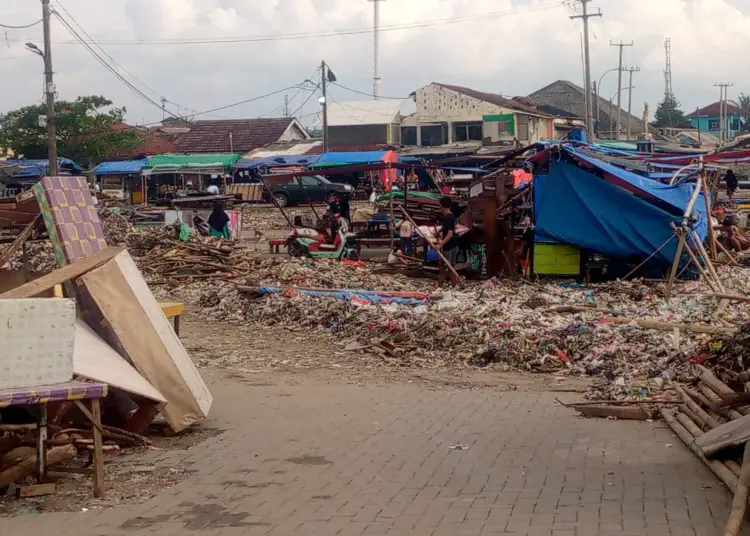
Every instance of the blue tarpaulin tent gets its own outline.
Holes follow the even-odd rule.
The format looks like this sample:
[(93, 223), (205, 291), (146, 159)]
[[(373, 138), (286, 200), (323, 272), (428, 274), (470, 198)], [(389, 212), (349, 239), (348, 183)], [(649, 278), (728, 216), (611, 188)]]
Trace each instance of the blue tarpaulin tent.
[(141, 159), (137, 160), (116, 161), (108, 162), (104, 162), (98, 165), (92, 170), (92, 174), (97, 175), (115, 175), (136, 174), (140, 174), (142, 170), (148, 162), (148, 159)]
[[(582, 248), (613, 256), (647, 258), (674, 234), (669, 224), (673, 222), (678, 225), (694, 191), (695, 184), (668, 186), (594, 159), (566, 149), (569, 158), (551, 158), (548, 174), (535, 174), (534, 181), (535, 193), (536, 241), (572, 244)], [(707, 230), (705, 204), (701, 193), (693, 209), (698, 218), (695, 229), (701, 240), (705, 239)], [(673, 240), (653, 257), (659, 262), (672, 263), (677, 246), (677, 240)], [(590, 168), (584, 170), (578, 163)]]
[(255, 169), (263, 167), (287, 167), (308, 166), (317, 163), (321, 155), (281, 155), (259, 158), (242, 158), (232, 167), (236, 169)]

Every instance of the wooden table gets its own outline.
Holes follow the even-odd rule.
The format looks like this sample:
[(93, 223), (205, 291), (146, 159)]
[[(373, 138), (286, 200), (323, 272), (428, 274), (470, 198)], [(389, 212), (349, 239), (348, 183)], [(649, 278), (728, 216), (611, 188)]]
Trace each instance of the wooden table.
[[(66, 382), (66, 383), (44, 386), (0, 390), (0, 408), (12, 406), (40, 406), (40, 412), (38, 423), (37, 446), (37, 470), (40, 483), (44, 481), (46, 474), (46, 457), (45, 444), (47, 440), (47, 403), (52, 402), (65, 402), (72, 401), (92, 425), (94, 444), (93, 458), (94, 468), (84, 471), (93, 477), (93, 493), (95, 497), (100, 497), (104, 490), (104, 465), (102, 444), (101, 409), (100, 400), (107, 396), (108, 390), (108, 385), (100, 383), (77, 381)], [(89, 409), (82, 401), (89, 401)]]
[(160, 304), (162, 311), (167, 318), (172, 318), (173, 320), (175, 334), (179, 337), (180, 333), (180, 318), (184, 311), (184, 303), (180, 302), (160, 302)]

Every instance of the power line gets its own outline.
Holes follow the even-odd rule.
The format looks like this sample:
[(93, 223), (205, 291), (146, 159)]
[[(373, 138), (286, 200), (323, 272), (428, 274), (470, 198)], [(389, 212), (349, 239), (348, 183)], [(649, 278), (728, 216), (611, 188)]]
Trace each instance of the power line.
[(291, 113), (290, 117), (296, 117), (297, 113), (303, 109), (304, 107), (310, 100), (315, 94), (315, 93), (320, 86), (320, 84), (317, 84), (311, 91), (307, 98), (303, 101), (303, 102), (295, 111)]
[(26, 25), (12, 25), (4, 24), (0, 23), (0, 27), (10, 29), (23, 29), (30, 28), (43, 22), (43, 19), (41, 19), (37, 21)]
[[(372, 27), (365, 28), (323, 31), (317, 32), (268, 35), (264, 36), (242, 37), (227, 37), (198, 39), (194, 38), (174, 39), (133, 40), (126, 39), (114, 40), (100, 40), (99, 44), (132, 46), (155, 45), (211, 44), (218, 44), (291, 40), (340, 36), (372, 33)], [(541, 11), (562, 6), (566, 3), (560, 0), (552, 3), (477, 14), (451, 18), (381, 26), (379, 31), (395, 31), (444, 25), (451, 25), (471, 21)], [(56, 44), (77, 44), (77, 41), (57, 41)]]
[[(337, 82), (333, 82), (332, 85), (335, 85), (345, 90), (365, 96), (374, 97), (374, 94), (361, 91), (350, 88), (342, 85)], [(378, 97), (379, 99), (402, 100), (408, 100), (408, 97), (391, 97), (379, 95)]]
[[(164, 107), (149, 97), (125, 78), (93, 49), (76, 31), (59, 12), (55, 11), (55, 14), (61, 23), (73, 36), (77, 38), (87, 51), (103, 66), (114, 75), (129, 88), (132, 92), (145, 101), (153, 105), (162, 111), (166, 111), (171, 116), (177, 118), (177, 116), (171, 112), (167, 111)], [(184, 120), (185, 118), (180, 118)]]
[(89, 39), (91, 44), (95, 45), (112, 63), (116, 68), (126, 73), (143, 86), (155, 94), (159, 96), (162, 101), (161, 108), (163, 112), (168, 113), (165, 105), (167, 101), (175, 105), (179, 108), (188, 108), (165, 98), (160, 92), (159, 92), (122, 66), (95, 41), (86, 31), (69, 11), (65, 7), (59, 0), (56, 0), (56, 3), (65, 13), (88, 39)]

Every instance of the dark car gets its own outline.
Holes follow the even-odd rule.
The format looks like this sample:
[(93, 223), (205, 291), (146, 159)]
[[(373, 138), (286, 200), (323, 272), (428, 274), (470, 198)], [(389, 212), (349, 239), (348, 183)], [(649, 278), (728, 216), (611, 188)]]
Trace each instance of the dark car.
[(333, 196), (339, 196), (343, 198), (351, 198), (354, 189), (349, 185), (333, 183), (321, 176), (311, 176), (289, 179), (285, 179), (281, 182), (275, 181), (272, 176), (267, 176), (266, 181), (277, 203), (282, 207), (297, 204), (305, 204), (309, 202), (318, 203), (329, 202)]

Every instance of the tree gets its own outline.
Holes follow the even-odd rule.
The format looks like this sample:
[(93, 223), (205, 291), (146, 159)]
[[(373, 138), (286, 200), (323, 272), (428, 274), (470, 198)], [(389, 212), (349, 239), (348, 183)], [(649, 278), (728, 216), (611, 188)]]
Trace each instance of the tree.
[(741, 92), (738, 96), (738, 104), (741, 111), (742, 120), (746, 129), (750, 123), (750, 95)]
[[(143, 143), (134, 129), (115, 128), (124, 123), (125, 108), (112, 107), (112, 102), (101, 96), (80, 96), (74, 101), (56, 101), (57, 150), (58, 155), (73, 159), (81, 163), (92, 164), (120, 151), (136, 149)], [(0, 145), (10, 149), (17, 155), (29, 158), (47, 158), (46, 128), (39, 126), (39, 115), (46, 115), (46, 106), (41, 104), (24, 107), (7, 113), (5, 122), (0, 130)]]
[(657, 127), (683, 127), (690, 122), (686, 120), (684, 112), (680, 109), (680, 104), (673, 94), (669, 94), (658, 104), (655, 114), (655, 120), (654, 125)]

